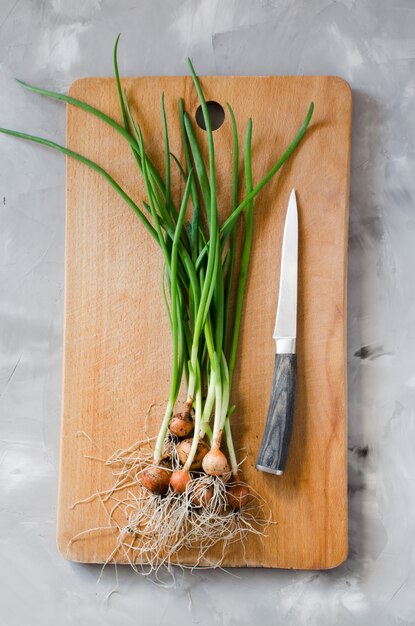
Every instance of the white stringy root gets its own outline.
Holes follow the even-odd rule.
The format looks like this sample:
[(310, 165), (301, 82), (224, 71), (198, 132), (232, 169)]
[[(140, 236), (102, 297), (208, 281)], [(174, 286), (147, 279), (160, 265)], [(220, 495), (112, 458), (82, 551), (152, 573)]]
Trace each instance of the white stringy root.
[[(112, 469), (115, 480), (111, 488), (97, 492), (83, 500), (76, 502), (73, 506), (99, 499), (107, 514), (107, 526), (88, 529), (71, 538), (68, 548), (76, 541), (84, 539), (94, 532), (109, 530), (116, 535), (116, 545), (105, 564), (116, 561), (119, 554), (138, 572), (148, 574), (157, 573), (164, 567), (171, 573), (171, 566), (179, 564), (178, 553), (182, 550), (192, 550), (192, 556), (196, 567), (220, 567), (230, 545), (238, 541), (243, 545), (249, 535), (265, 536), (265, 532), (271, 521), (271, 517), (262, 498), (249, 487), (250, 496), (247, 504), (237, 511), (228, 506), (226, 489), (233, 483), (226, 483), (220, 478), (194, 472), (184, 494), (176, 494), (170, 488), (165, 496), (154, 495), (140, 484), (140, 474), (153, 464), (150, 439), (136, 444), (125, 450), (118, 450), (103, 462)], [(164, 454), (170, 457), (173, 470), (180, 466), (175, 450), (175, 441), (168, 437), (165, 443)], [(207, 503), (199, 504), (198, 497), (204, 489), (213, 490), (213, 495)], [(213, 557), (209, 550), (216, 546)]]

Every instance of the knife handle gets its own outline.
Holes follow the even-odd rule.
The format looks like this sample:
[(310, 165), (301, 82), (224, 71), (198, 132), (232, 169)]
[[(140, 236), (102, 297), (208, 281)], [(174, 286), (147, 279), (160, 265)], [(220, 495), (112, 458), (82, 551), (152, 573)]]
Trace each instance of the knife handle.
[(274, 375), (270, 403), (264, 432), (256, 463), (257, 469), (274, 474), (282, 474), (285, 470), (292, 429), (295, 399), (296, 379), (296, 354), (282, 354), (276, 353), (275, 358)]

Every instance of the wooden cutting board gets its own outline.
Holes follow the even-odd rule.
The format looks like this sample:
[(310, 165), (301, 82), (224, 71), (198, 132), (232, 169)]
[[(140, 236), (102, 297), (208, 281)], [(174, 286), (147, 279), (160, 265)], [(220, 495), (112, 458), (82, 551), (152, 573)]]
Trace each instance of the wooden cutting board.
[[(211, 77), (201, 79), (208, 100), (232, 104), (240, 129), (241, 143), (249, 115), (253, 120), (253, 156), (254, 180), (258, 181), (283, 152), (302, 122), (312, 99), (316, 108), (310, 129), (296, 154), (256, 200), (254, 242), (233, 393), (236, 446), (245, 455), (244, 476), (271, 506), (274, 522), (264, 539), (250, 538), (245, 550), (235, 544), (226, 555), (224, 565), (308, 569), (331, 568), (341, 563), (347, 556), (347, 491), (346, 450), (347, 422), (345, 358), (347, 239), (351, 116), (351, 90), (343, 80), (333, 77)], [(61, 554), (78, 562), (103, 563), (112, 550), (115, 536), (108, 530), (89, 532), (68, 547), (69, 540), (80, 531), (107, 525), (106, 515), (98, 501), (71, 508), (73, 503), (113, 484), (107, 466), (86, 456), (108, 457), (115, 449), (128, 447), (143, 436), (144, 422), (150, 406), (148, 431), (156, 432), (169, 390), (171, 343), (161, 292), (162, 256), (131, 210), (100, 176), (72, 159), (67, 162), (65, 333), (61, 457), (57, 537)], [(283, 224), (289, 193), (294, 186), (297, 191), (300, 236), (298, 336), (298, 392), (293, 436), (287, 470), (281, 478), (256, 471), (255, 460), (264, 427), (272, 381), (275, 348), (272, 338), (276, 309)], [(154, 162), (163, 168), (160, 98), (164, 89), (172, 150), (182, 159), (176, 101), (183, 96), (188, 110), (193, 116), (198, 105), (190, 77), (142, 77), (123, 80)], [(145, 196), (142, 183), (127, 143), (112, 129), (86, 113), (69, 106), (67, 121), (68, 146), (101, 164), (137, 202)], [(74, 82), (69, 93), (120, 120), (114, 79), (88, 78)], [(232, 143), (229, 115), (214, 135), (217, 154), (219, 205), (225, 215), (230, 202)], [(173, 190), (182, 190), (183, 182), (174, 169)], [(181, 563), (192, 563), (192, 554), (180, 554)], [(205, 131), (198, 129), (200, 141), (205, 142)]]

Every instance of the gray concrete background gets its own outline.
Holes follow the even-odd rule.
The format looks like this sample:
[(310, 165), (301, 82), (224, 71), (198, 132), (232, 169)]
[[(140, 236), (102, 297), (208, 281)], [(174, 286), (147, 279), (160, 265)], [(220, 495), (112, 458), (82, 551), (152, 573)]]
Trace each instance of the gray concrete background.
[(65, 159), (44, 149), (1, 136), (0, 140), (0, 626), (75, 624), (101, 625), (170, 624), (285, 624), (290, 625), (415, 624), (415, 284), (414, 205), (415, 183), (415, 2), (411, 0), (63, 0), (0, 0), (0, 124), (65, 141), (65, 107), (24, 92), (12, 80), (16, 76), (53, 89), (65, 90), (73, 79), (87, 75), (112, 75), (111, 47), (117, 32), (123, 32), (119, 69), (129, 75), (186, 73), (186, 56), (191, 55), (200, 74), (336, 74), (346, 79), (353, 89), (354, 107), (350, 213), (348, 359), (350, 419), (350, 558), (338, 570), (324, 572), (259, 571), (203, 572), (178, 577), (176, 590), (163, 590), (122, 567), (118, 592), (105, 600), (114, 585), (114, 570), (109, 567), (98, 586), (99, 568), (68, 563), (58, 555), (55, 545), (55, 529), (62, 346)]

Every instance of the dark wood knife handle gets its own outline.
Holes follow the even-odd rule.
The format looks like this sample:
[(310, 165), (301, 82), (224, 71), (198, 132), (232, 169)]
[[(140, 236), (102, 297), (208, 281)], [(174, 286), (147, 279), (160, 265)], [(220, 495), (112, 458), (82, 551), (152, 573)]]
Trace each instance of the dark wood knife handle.
[(294, 411), (296, 383), (296, 354), (276, 354), (272, 389), (270, 403), (264, 432), (256, 463), (257, 469), (274, 474), (282, 474), (285, 469), (291, 437)]

